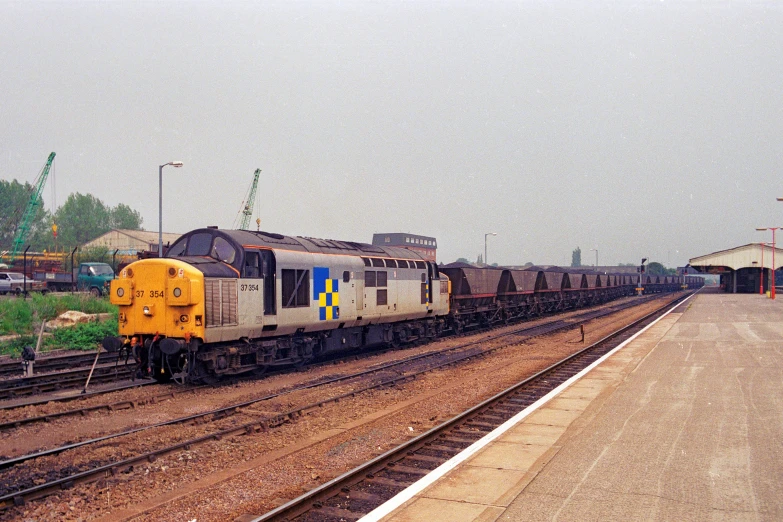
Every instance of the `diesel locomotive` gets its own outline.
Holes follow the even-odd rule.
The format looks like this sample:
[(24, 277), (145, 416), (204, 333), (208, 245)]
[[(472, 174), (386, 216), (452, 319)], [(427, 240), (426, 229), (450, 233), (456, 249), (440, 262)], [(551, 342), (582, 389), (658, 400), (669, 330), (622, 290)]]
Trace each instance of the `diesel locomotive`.
[[(522, 270), (454, 264), (441, 267), (406, 248), (378, 246), (360, 243), (289, 236), (260, 231), (224, 230), (212, 227), (190, 231), (178, 239), (163, 258), (142, 259), (127, 266), (111, 284), (110, 300), (119, 307), (119, 337), (107, 337), (102, 344), (109, 351), (127, 350), (136, 359), (142, 373), (160, 380), (175, 379), (206, 383), (222, 375), (264, 371), (273, 366), (295, 366), (330, 353), (380, 345), (399, 346), (451, 332), (595, 304), (634, 293), (638, 282), (635, 274), (600, 274), (587, 271), (532, 267)], [(672, 291), (697, 284), (697, 279), (672, 276), (647, 276), (643, 282), (646, 292)]]
[(296, 365), (331, 352), (384, 344), (396, 345), (439, 336), (444, 329), (449, 309), (448, 279), (440, 274), (437, 265), (406, 249), (349, 242), (285, 236), (272, 233), (208, 228), (191, 231), (176, 241), (163, 258), (142, 259), (127, 266), (111, 284), (111, 302), (119, 306), (119, 338), (108, 337), (102, 344), (109, 352), (127, 348), (150, 375), (160, 380), (176, 377), (201, 382), (217, 376), (253, 371), (260, 372), (271, 366)]

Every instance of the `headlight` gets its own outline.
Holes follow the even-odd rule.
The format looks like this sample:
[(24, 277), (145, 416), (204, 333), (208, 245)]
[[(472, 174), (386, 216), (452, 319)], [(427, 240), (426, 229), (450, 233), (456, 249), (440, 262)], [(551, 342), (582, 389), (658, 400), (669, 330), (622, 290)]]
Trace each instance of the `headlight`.
[(180, 298), (179, 297), (181, 296), (182, 292), (180, 288), (179, 287), (175, 287), (177, 288), (174, 288), (173, 293), (174, 297)]
[(116, 295), (119, 297), (123, 297), (124, 295), (124, 290), (122, 287), (118, 287), (120, 288), (117, 288)]
[(151, 306), (145, 306), (144, 305), (143, 310), (144, 315), (149, 316), (153, 315), (152, 314), (152, 311), (150, 307)]

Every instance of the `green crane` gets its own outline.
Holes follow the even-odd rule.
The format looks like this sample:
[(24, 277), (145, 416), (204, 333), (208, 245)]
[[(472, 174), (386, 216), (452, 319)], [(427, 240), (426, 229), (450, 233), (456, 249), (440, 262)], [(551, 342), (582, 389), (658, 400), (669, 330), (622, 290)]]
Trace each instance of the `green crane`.
[(243, 207), (240, 212), (241, 216), (238, 229), (243, 230), (248, 230), (250, 223), (255, 201), (258, 181), (262, 169), (256, 169), (254, 175), (247, 198), (243, 203)]
[(39, 174), (22, 218), (14, 240), (10, 257), (10, 262), (13, 262), (27, 239), (34, 218), (41, 203), (41, 194), (53, 162), (55, 156), (55, 152), (51, 152), (46, 163)]

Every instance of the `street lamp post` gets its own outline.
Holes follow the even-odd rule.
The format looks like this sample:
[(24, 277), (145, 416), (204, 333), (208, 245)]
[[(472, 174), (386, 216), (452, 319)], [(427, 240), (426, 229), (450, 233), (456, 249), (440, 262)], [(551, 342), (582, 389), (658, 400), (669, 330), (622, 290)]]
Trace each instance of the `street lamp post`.
[(485, 252), (484, 261), (485, 265), (488, 265), (487, 254), (487, 237), (490, 235), (495, 236), (498, 234), (494, 232), (490, 232), (492, 233), (485, 233)]
[(589, 250), (594, 251), (595, 251), (595, 266), (597, 269), (598, 263), (598, 246), (595, 247), (597, 248), (591, 249)]
[(761, 231), (772, 230), (772, 262), (771, 266), (770, 297), (772, 299), (776, 299), (775, 282), (775, 233), (777, 229), (781, 229), (782, 227), (767, 227), (763, 228), (756, 228), (757, 231)]
[(162, 257), (162, 171), (164, 167), (170, 165), (178, 168), (183, 166), (183, 161), (172, 161), (159, 166), (159, 240), (158, 251), (159, 257)]
[(759, 294), (763, 296), (763, 286), (764, 264), (764, 244), (763, 242), (760, 244), (761, 248), (761, 272), (760, 279)]

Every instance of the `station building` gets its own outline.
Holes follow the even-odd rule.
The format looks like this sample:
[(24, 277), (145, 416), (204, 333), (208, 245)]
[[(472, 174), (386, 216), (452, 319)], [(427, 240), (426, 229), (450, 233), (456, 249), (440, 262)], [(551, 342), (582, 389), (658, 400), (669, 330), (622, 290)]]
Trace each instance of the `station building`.
[(373, 235), (372, 244), (378, 246), (389, 246), (406, 248), (421, 254), (427, 261), (436, 262), (436, 255), (437, 243), (436, 238), (406, 233), (377, 233)]
[(772, 278), (772, 270), (773, 256), (776, 270), (783, 266), (783, 249), (775, 248), (774, 253), (771, 246), (760, 243), (753, 243), (721, 251), (690, 259), (688, 266), (701, 273), (719, 275), (721, 287), (728, 293), (756, 293), (769, 291)]

